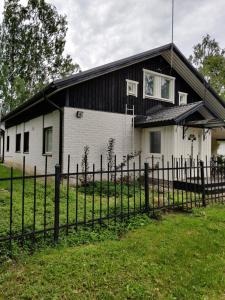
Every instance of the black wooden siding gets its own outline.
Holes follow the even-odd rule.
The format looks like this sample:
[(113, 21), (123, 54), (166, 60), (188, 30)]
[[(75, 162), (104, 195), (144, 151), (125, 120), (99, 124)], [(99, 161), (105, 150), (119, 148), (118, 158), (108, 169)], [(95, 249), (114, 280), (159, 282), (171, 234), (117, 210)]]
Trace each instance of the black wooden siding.
[[(198, 95), (178, 74), (175, 70), (171, 71), (171, 67), (163, 58), (159, 56), (143, 62), (110, 73), (82, 83), (69, 88), (69, 101), (68, 106), (72, 107), (120, 113), (125, 113), (125, 106), (127, 102), (135, 105), (135, 114), (141, 115), (145, 115), (148, 110), (161, 103), (164, 106), (171, 106), (174, 104), (168, 102), (151, 99), (143, 99), (143, 68), (176, 77), (175, 86), (175, 105), (178, 105), (178, 91), (184, 92), (188, 93), (188, 103), (194, 102), (202, 100)], [(138, 98), (130, 96), (127, 100), (126, 91), (126, 79), (134, 80), (139, 82), (138, 89)]]
[[(202, 100), (198, 95), (178, 74), (175, 70), (171, 70), (170, 65), (160, 56), (156, 57), (110, 73), (73, 86), (58, 92), (49, 99), (60, 107), (67, 106), (83, 109), (90, 109), (109, 112), (121, 113), (125, 113), (125, 107), (126, 103), (135, 105), (135, 115), (143, 115), (147, 114), (148, 110), (159, 104), (167, 107), (173, 105), (172, 103), (151, 99), (143, 99), (143, 68), (155, 71), (164, 74), (170, 75), (175, 77), (175, 105), (178, 105), (178, 91), (184, 92), (188, 93), (188, 103), (194, 102)], [(46, 100), (33, 106), (10, 119), (5, 122), (6, 128), (10, 127), (55, 110), (56, 108)], [(128, 100), (126, 94), (126, 79), (134, 80), (139, 82), (138, 89), (138, 98), (130, 96)]]

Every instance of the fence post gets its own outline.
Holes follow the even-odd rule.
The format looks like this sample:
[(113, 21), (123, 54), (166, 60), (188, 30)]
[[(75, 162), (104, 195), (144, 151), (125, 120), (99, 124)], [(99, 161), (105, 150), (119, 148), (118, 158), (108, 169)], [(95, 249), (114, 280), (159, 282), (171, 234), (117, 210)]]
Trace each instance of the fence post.
[(149, 165), (148, 163), (144, 163), (144, 179), (145, 195), (145, 211), (148, 212), (149, 210)]
[(200, 170), (201, 178), (202, 194), (202, 203), (203, 207), (206, 207), (205, 186), (204, 170), (204, 163), (201, 159), (200, 164)]
[(55, 199), (54, 216), (54, 242), (58, 243), (59, 233), (59, 221), (60, 203), (60, 178), (61, 180), (60, 171), (60, 165), (57, 164), (55, 167)]

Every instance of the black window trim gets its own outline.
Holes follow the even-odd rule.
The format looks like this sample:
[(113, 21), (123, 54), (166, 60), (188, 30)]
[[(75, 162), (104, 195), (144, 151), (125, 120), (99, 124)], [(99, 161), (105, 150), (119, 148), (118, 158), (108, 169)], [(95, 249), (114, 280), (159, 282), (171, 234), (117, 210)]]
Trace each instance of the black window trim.
[[(149, 143), (150, 141), (149, 145), (150, 143), (149, 147), (150, 145), (149, 151), (150, 153), (155, 155), (157, 156), (161, 156), (162, 154), (162, 134), (161, 130), (153, 130), (149, 131)], [(151, 134), (153, 133), (160, 133), (160, 143), (159, 148), (160, 146), (160, 152), (151, 152), (152, 149), (150, 148), (152, 147), (151, 140)]]
[[(25, 131), (23, 135), (23, 153), (28, 154), (29, 154), (30, 147), (29, 143), (30, 145), (30, 135), (29, 131)], [(25, 134), (28, 134), (28, 151), (25, 151)]]
[(10, 150), (10, 137), (11, 136), (7, 135), (6, 146), (6, 152), (9, 152)]
[[(16, 139), (15, 152), (17, 153), (21, 153), (21, 133), (16, 133)], [(19, 137), (20, 136), (19, 150), (17, 150), (17, 137)]]

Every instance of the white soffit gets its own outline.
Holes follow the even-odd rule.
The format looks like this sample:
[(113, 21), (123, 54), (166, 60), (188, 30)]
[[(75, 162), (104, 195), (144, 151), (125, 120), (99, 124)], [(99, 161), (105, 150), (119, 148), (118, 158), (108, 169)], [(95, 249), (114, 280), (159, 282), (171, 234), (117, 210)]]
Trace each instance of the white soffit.
[[(211, 92), (206, 89), (206, 91), (204, 85), (195, 75), (182, 61), (176, 54), (177, 53), (173, 53), (173, 67), (177, 72), (195, 91), (206, 103), (209, 108), (210, 109), (216, 113), (220, 118), (225, 119), (225, 109), (219, 101), (215, 98)], [(162, 53), (162, 56), (170, 65), (171, 61), (171, 51), (166, 51)]]
[(208, 111), (209, 110), (204, 107), (200, 107), (202, 108), (199, 108), (199, 112), (204, 118), (208, 120), (213, 119), (214, 119), (214, 116)]

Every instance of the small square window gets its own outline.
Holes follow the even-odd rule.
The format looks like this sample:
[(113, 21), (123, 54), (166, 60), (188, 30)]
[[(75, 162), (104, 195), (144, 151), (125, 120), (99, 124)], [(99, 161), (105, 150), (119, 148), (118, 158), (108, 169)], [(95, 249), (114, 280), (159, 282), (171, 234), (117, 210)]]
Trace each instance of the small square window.
[(19, 133), (20, 134), (16, 134), (16, 152), (20, 152), (21, 150), (21, 134)]
[(6, 151), (9, 152), (10, 146), (10, 138), (11, 137), (7, 136), (7, 142), (6, 147)]
[(44, 128), (43, 137), (43, 153), (46, 154), (51, 154), (52, 152), (52, 127), (47, 127), (49, 128)]
[(187, 103), (187, 96), (188, 94), (183, 92), (179, 92), (179, 105), (186, 105)]
[(28, 153), (29, 151), (29, 132), (24, 132), (24, 153)]
[(127, 96), (129, 96), (129, 95), (137, 97), (138, 95), (138, 85), (139, 83), (135, 81), (131, 80), (126, 79), (128, 80), (126, 80), (127, 84)]
[(151, 132), (150, 133), (150, 153), (160, 154), (161, 152), (161, 132), (159, 131), (153, 131)]

